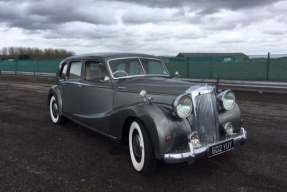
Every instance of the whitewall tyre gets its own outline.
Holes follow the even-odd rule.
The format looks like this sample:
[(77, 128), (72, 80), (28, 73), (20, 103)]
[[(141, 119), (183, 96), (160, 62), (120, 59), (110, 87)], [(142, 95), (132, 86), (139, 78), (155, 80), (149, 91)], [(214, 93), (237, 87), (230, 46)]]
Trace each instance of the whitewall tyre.
[(49, 112), (51, 121), (55, 124), (60, 124), (62, 119), (61, 114), (60, 116), (60, 111), (58, 102), (55, 96), (53, 94), (50, 98), (49, 105)]
[(143, 126), (139, 122), (135, 121), (134, 121), (130, 124), (129, 135), (129, 149), (131, 162), (133, 166), (134, 169), (138, 172), (142, 174), (149, 174), (154, 172), (156, 166), (156, 162), (150, 138), (148, 136)]

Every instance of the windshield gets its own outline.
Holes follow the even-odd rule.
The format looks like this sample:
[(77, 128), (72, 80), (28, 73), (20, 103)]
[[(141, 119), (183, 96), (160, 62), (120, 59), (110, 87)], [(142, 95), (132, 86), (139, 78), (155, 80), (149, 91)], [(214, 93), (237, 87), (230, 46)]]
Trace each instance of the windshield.
[(167, 70), (165, 65), (159, 60), (155, 59), (151, 59), (143, 58), (142, 59), (136, 58), (131, 58), (129, 59), (119, 59), (110, 61), (109, 64), (112, 74), (114, 78), (118, 78), (134, 76), (155, 75), (168, 76), (169, 74)]

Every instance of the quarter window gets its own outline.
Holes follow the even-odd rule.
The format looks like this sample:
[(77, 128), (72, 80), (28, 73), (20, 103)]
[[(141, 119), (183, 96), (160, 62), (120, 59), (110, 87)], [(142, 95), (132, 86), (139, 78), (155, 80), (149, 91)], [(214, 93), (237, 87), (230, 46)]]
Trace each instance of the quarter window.
[(66, 79), (67, 75), (68, 64), (67, 66), (66, 62), (62, 68), (61, 74), (61, 78)]
[(81, 77), (82, 63), (80, 62), (72, 62), (70, 68), (69, 79), (79, 79)]

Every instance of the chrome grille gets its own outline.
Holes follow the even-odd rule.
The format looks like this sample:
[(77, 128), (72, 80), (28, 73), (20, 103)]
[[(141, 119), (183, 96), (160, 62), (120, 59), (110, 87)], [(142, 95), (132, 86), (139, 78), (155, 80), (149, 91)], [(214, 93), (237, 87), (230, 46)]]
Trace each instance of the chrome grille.
[(194, 103), (195, 101), (195, 128), (199, 135), (201, 143), (204, 144), (212, 143), (219, 140), (219, 130), (218, 113), (215, 94), (213, 92), (209, 93), (196, 95)]

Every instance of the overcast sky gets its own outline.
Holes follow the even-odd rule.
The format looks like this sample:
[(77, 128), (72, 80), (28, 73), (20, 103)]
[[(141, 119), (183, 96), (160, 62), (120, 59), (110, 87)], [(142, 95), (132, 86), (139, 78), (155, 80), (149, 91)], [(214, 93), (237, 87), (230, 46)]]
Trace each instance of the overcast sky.
[(140, 52), (161, 55), (175, 55), (179, 52), (243, 52), (249, 54), (265, 54), (269, 51), (273, 53), (287, 53), (287, 0), (281, 0), (176, 0), (125, 0), (109, 1), (87, 0), (78, 1), (74, 0), (0, 0), (0, 47), (17, 46), (64, 48), (80, 53), (115, 51), (124, 52)]

